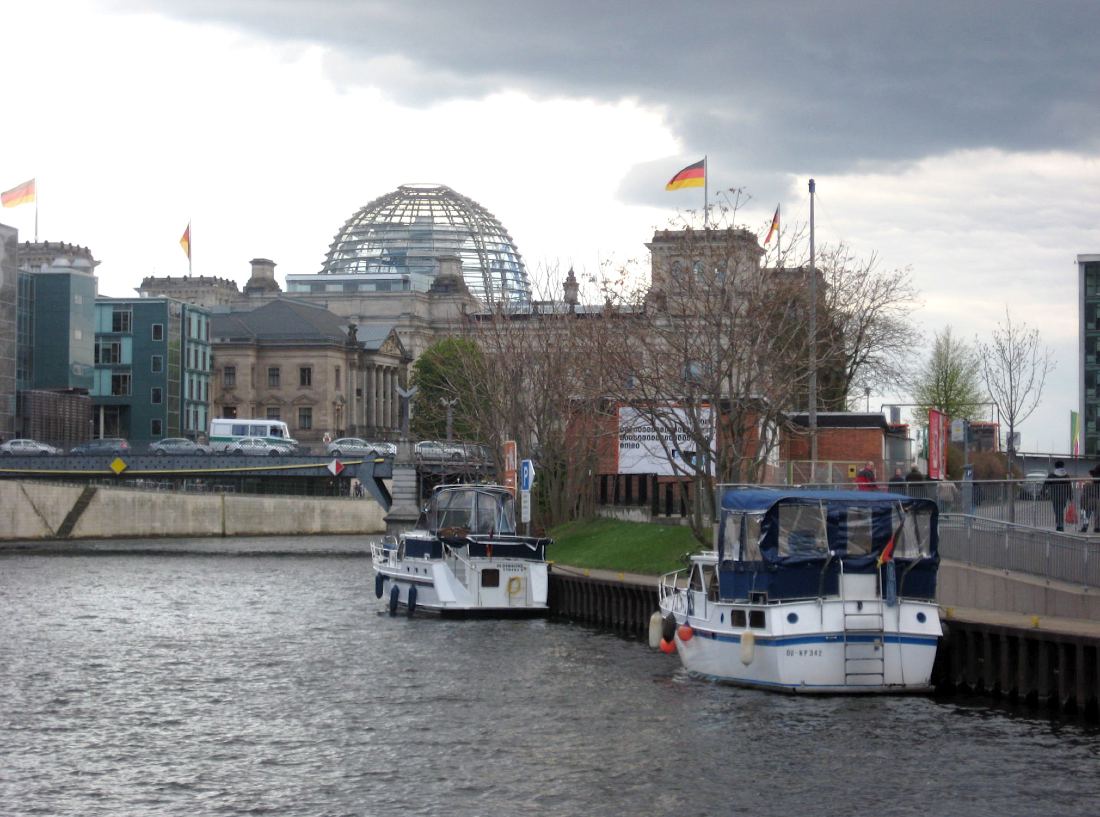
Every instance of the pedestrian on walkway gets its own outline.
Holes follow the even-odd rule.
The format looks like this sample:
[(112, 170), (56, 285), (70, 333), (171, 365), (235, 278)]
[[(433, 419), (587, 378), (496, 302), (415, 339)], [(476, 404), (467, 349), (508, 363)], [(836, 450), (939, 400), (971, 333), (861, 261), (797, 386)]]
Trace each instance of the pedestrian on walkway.
[(1057, 460), (1054, 465), (1054, 469), (1047, 476), (1044, 486), (1050, 498), (1054, 514), (1056, 531), (1064, 531), (1064, 515), (1066, 507), (1072, 493), (1072, 486), (1063, 460)]
[(888, 484), (891, 492), (898, 493), (900, 494), (905, 492), (905, 479), (900, 466), (894, 468), (894, 474), (890, 479)]
[(1081, 532), (1087, 532), (1090, 521), (1095, 533), (1100, 533), (1100, 487), (1100, 462), (1088, 471), (1091, 479), (1085, 483), (1082, 498), (1083, 514)]
[(855, 481), (857, 485), (857, 489), (861, 491), (873, 491), (877, 490), (876, 481), (876, 476), (873, 461), (867, 461), (862, 469), (857, 472)]

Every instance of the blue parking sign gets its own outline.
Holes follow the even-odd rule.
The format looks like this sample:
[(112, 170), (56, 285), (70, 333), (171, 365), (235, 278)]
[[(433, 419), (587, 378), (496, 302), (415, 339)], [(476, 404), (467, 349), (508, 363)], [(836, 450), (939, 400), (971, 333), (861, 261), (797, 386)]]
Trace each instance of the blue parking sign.
[(521, 461), (520, 476), (520, 491), (530, 491), (534, 480), (534, 470), (533, 461), (529, 459), (525, 459)]

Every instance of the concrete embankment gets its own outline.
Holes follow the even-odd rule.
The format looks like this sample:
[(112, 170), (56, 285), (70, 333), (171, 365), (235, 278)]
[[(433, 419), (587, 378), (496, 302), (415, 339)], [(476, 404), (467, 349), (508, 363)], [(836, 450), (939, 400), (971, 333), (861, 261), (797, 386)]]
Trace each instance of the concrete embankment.
[(212, 537), (309, 534), (369, 534), (385, 532), (382, 507), (368, 499), (192, 493), (0, 480), (0, 541), (181, 537)]

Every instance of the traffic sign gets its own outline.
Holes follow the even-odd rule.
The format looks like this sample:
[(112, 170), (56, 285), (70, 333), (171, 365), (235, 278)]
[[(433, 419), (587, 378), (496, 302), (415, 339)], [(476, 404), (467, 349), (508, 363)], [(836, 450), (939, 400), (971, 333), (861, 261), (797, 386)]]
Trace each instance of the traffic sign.
[(533, 461), (529, 459), (525, 459), (521, 461), (520, 476), (520, 487), (521, 491), (530, 491), (534, 481), (534, 468)]
[(525, 490), (520, 493), (521, 501), (521, 512), (520, 521), (524, 523), (530, 523), (531, 519), (531, 495), (529, 490)]

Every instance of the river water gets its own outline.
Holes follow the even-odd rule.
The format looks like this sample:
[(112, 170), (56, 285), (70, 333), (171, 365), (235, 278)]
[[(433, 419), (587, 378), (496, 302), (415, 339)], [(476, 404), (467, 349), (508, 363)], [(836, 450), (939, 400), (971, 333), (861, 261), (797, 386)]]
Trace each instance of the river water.
[(7, 815), (535, 815), (996, 815), (1076, 815), (1100, 813), (1100, 731), (983, 707), (917, 697), (872, 699), (791, 697), (700, 682), (686, 677), (675, 661), (637, 642), (557, 621), (448, 621), (380, 615), (368, 559), (347, 556), (183, 555), (38, 555), (0, 555), (0, 814)]

